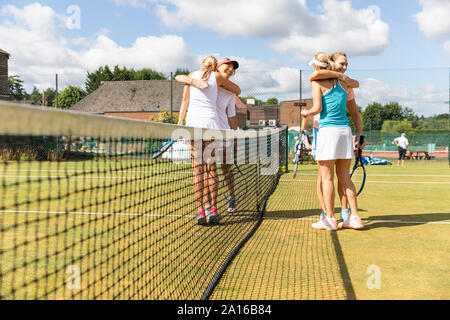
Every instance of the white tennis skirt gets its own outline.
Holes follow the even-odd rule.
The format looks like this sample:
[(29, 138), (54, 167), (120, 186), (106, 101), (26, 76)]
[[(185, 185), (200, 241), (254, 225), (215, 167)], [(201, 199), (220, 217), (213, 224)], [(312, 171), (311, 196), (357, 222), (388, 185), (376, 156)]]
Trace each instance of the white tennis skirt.
[(320, 128), (317, 137), (316, 155), (315, 156), (316, 161), (330, 160), (343, 159), (353, 159), (354, 154), (353, 149), (353, 142), (352, 133), (350, 127), (327, 127), (323, 128)]
[(186, 126), (199, 128), (212, 129), (219, 129), (219, 127), (216, 120), (211, 118), (195, 118), (187, 116), (186, 119)]

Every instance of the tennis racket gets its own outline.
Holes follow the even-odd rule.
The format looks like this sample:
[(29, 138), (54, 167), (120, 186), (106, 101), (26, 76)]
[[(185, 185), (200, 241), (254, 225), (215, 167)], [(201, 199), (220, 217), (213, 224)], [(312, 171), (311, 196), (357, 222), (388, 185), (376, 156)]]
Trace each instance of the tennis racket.
[(355, 186), (356, 194), (357, 197), (362, 191), (364, 187), (366, 179), (366, 171), (364, 165), (362, 161), (362, 150), (358, 148), (357, 155), (354, 166), (350, 174), (350, 177)]
[(173, 139), (169, 139), (162, 145), (158, 151), (153, 154), (152, 159), (155, 159), (159, 157), (163, 154), (174, 144), (175, 140)]
[(295, 150), (294, 162), (294, 166), (293, 177), (295, 179), (297, 174), (298, 164), (302, 162), (302, 152), (304, 148), (304, 137), (306, 134), (305, 130), (306, 124), (306, 119), (303, 119), (300, 133), (300, 137), (298, 146), (297, 150)]

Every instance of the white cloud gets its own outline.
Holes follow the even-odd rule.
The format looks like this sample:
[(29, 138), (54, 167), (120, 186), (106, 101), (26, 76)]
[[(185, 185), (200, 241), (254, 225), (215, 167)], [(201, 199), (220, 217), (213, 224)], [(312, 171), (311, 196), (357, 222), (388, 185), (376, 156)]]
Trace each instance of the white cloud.
[(100, 35), (92, 46), (85, 50), (79, 53), (80, 62), (89, 70), (95, 69), (101, 65), (114, 65), (118, 64), (122, 66), (132, 67), (137, 69), (150, 68), (163, 72), (167, 72), (174, 71), (178, 66), (186, 64), (191, 67), (197, 63), (197, 56), (189, 52), (189, 50), (181, 37), (168, 35), (160, 37), (151, 36), (138, 38), (131, 47), (123, 47), (104, 35)]
[[(50, 7), (35, 3), (26, 6), (21, 9), (11, 5), (7, 5), (0, 8), (0, 41), (2, 48), (11, 54), (9, 65), (10, 74), (19, 74), (29, 87), (31, 83), (41, 89), (54, 86), (55, 72), (60, 75), (61, 87), (68, 84), (83, 85), (87, 71), (93, 71), (104, 64), (140, 68), (152, 68), (161, 72), (170, 72), (181, 66), (193, 68), (199, 64), (199, 56), (190, 52), (186, 44), (182, 38), (177, 36), (165, 36), (157, 37), (151, 36), (138, 38), (130, 47), (122, 47), (106, 35), (110, 32), (105, 28), (100, 29), (95, 37), (91, 39), (81, 37), (69, 39), (62, 36), (61, 31), (65, 24), (65, 16), (59, 14)], [(72, 47), (83, 47), (77, 50)]]
[[(11, 5), (1, 7), (0, 12), (2, 19), (0, 23), (0, 43), (8, 45), (1, 48), (11, 53), (10, 66), (10, 74), (18, 74), (26, 82), (28, 91), (35, 84), (40, 90), (54, 86), (55, 73), (59, 73), (60, 89), (68, 84), (83, 86), (87, 71), (95, 71), (99, 66), (108, 65), (112, 66), (118, 65), (136, 69), (147, 68), (152, 68), (158, 71), (167, 73), (173, 71), (178, 67), (185, 67), (191, 70), (197, 69), (203, 57), (212, 54), (220, 58), (218, 53), (192, 53), (182, 38), (174, 35), (154, 36), (147, 36), (138, 38), (129, 46), (121, 46), (109, 37), (109, 31), (105, 28), (100, 29), (93, 38), (80, 37), (72, 38), (65, 38), (61, 33), (66, 20), (51, 8), (36, 3), (20, 9)], [(259, 61), (247, 59), (243, 57), (231, 57), (238, 60), (241, 65), (234, 80), (239, 84), (246, 93), (259, 96), (278, 96), (282, 99), (298, 98), (298, 70), (278, 67)], [(40, 23), (36, 24), (34, 17), (40, 17)]]
[(380, 52), (390, 43), (389, 34), (389, 25), (380, 20), (375, 6), (366, 9), (358, 10), (352, 9), (350, 1), (338, 2), (334, 0), (325, 0), (323, 7), (323, 14), (316, 18), (316, 31), (314, 35), (306, 35), (305, 33), (297, 31), (292, 32), (289, 36), (272, 45), (274, 49), (280, 52), (294, 52), (301, 59), (305, 60), (310, 58), (318, 51), (332, 52), (339, 51), (344, 51), (353, 56), (358, 56), (375, 54)]
[(397, 102), (404, 107), (408, 107), (416, 113), (420, 115), (430, 116), (448, 112), (448, 106), (444, 103), (448, 98), (448, 91), (444, 89), (440, 88), (436, 85), (431, 83), (425, 82), (419, 84), (414, 87), (408, 86), (404, 84), (398, 85), (389, 84), (378, 79), (374, 78), (367, 78), (359, 82), (361, 85), (359, 89), (355, 90), (356, 99), (358, 104), (364, 107), (373, 102), (378, 102), (383, 104), (391, 102)]
[(306, 23), (312, 20), (312, 16), (307, 10), (304, 0), (285, 0), (281, 1), (263, 0), (249, 0), (245, 1), (237, 0), (222, 1), (214, 0), (200, 0), (196, 1), (184, 0), (169, 0), (165, 1), (159, 1), (158, 10), (162, 22), (169, 26), (176, 27), (186, 27), (192, 25), (197, 25), (207, 29), (214, 30), (226, 36), (264, 37), (281, 36), (289, 32), (292, 28), (301, 26), (306, 27)]
[(422, 11), (412, 16), (417, 22), (421, 31), (428, 37), (433, 38), (446, 37), (450, 36), (450, 1), (446, 0), (420, 0), (419, 2), (422, 7)]
[(380, 19), (379, 8), (375, 6), (360, 10), (353, 9), (350, 1), (324, 0), (321, 7), (322, 13), (317, 15), (310, 12), (304, 0), (282, 0), (278, 1), (266, 0), (230, 0), (226, 2), (214, 0), (191, 1), (187, 0), (167, 0), (158, 2), (157, 11), (163, 23), (174, 28), (182, 28), (193, 25), (216, 31), (225, 36), (261, 38), (267, 38), (272, 42), (271, 47), (280, 52), (294, 52), (298, 58), (306, 60), (319, 50), (331, 51), (338, 50), (344, 50), (353, 56), (375, 54), (381, 51), (390, 43), (389, 36), (389, 26)]
[(450, 37), (450, 1), (446, 0), (420, 0), (420, 4), (422, 7), (422, 11), (412, 16), (418, 24), (419, 28), (428, 38), (443, 39), (443, 47), (450, 57), (450, 40), (447, 39)]
[(147, 1), (143, 0), (114, 0), (115, 5), (118, 6), (131, 6), (135, 8), (146, 8), (147, 6)]

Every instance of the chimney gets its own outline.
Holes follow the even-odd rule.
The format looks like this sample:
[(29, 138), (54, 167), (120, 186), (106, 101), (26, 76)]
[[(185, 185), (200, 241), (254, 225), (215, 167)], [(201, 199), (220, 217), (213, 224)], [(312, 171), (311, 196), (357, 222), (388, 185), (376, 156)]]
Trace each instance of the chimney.
[(0, 50), (0, 100), (9, 100), (10, 98), (9, 86), (8, 81), (8, 59), (9, 61), (10, 54), (5, 51), (1, 49)]

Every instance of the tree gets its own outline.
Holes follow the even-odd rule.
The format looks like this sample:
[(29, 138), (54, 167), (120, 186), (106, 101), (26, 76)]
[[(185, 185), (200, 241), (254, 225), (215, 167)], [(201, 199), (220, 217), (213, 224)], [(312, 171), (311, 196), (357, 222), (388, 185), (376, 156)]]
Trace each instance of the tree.
[(55, 104), (56, 94), (56, 90), (51, 88), (47, 88), (44, 92), (45, 98), (45, 102), (47, 106), (51, 107)]
[(20, 79), (20, 76), (16, 75), (14, 75), (8, 77), (8, 82), (10, 94), (13, 99), (18, 101), (23, 100), (27, 97), (27, 94), (24, 88), (23, 84), (23, 80)]
[(58, 108), (64, 109), (68, 109), (81, 100), (86, 96), (86, 92), (79, 87), (73, 86), (67, 86), (58, 96)]
[(134, 71), (134, 75), (133, 76), (134, 80), (167, 80), (167, 77), (163, 74), (159, 72), (155, 71), (151, 69), (141, 69), (143, 70), (136, 71), (132, 70)]
[(363, 129), (364, 131), (375, 130), (381, 130), (384, 119), (383, 120), (382, 115), (383, 109), (381, 104), (376, 102), (373, 102), (366, 107), (363, 113)]
[(397, 102), (391, 102), (387, 104), (385, 104), (382, 108), (381, 113), (381, 117), (383, 121), (390, 120), (403, 120), (405, 116), (404, 110), (401, 105)]
[(265, 105), (278, 105), (279, 103), (277, 98), (273, 97), (274, 98), (270, 98), (266, 100)]
[(448, 120), (450, 115), (447, 113), (442, 113), (444, 114), (435, 115), (433, 118), (436, 120)]
[(107, 65), (103, 67), (101, 67), (92, 73), (87, 72), (87, 78), (85, 82), (86, 93), (89, 94), (98, 89), (101, 84), (101, 82), (106, 81), (112, 81), (113, 77), (113, 74), (108, 66)]
[(30, 98), (33, 104), (35, 104), (42, 100), (42, 95), (38, 89), (34, 85), (32, 92), (30, 96)]
[(135, 71), (132, 69), (130, 70), (125, 67), (124, 66), (121, 70), (120, 68), (117, 64), (114, 68), (112, 81), (127, 81), (136, 80), (134, 79)]
[(103, 81), (122, 81), (145, 80), (167, 80), (167, 77), (163, 74), (152, 69), (146, 68), (136, 71), (133, 69), (127, 69), (126, 67), (120, 68), (117, 64), (114, 68), (112, 72), (110, 68), (106, 65), (101, 67), (92, 73), (88, 72), (85, 84), (86, 93), (89, 94), (98, 89)]
[(177, 68), (175, 74), (173, 76), (174, 78), (179, 75), (189, 75), (191, 72), (187, 69), (181, 68)]

